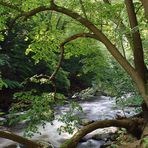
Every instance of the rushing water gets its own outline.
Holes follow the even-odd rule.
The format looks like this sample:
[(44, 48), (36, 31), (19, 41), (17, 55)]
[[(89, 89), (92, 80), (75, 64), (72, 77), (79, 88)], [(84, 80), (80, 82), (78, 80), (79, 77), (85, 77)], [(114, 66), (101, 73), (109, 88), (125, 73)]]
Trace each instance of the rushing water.
[[(121, 109), (112, 107), (115, 106), (115, 101), (113, 98), (102, 96), (98, 96), (100, 97), (97, 97), (91, 101), (84, 101), (79, 103), (83, 109), (83, 110), (85, 113), (85, 118), (83, 114), (83, 118), (87, 119), (88, 120), (98, 120), (109, 119), (113, 119), (117, 116), (115, 115), (118, 114), (123, 115), (123, 111)], [(52, 125), (49, 123), (46, 124), (44, 129), (42, 126), (40, 126), (38, 127), (41, 134), (36, 134), (31, 138), (34, 140), (41, 140), (46, 141), (51, 143), (56, 147), (58, 148), (61, 143), (72, 136), (73, 135), (71, 135), (67, 133), (63, 133), (60, 135), (58, 134), (57, 129), (58, 128), (63, 124), (62, 122), (55, 120)], [(103, 129), (99, 129), (89, 134), (85, 137), (87, 140), (83, 142), (80, 142), (77, 148), (100, 148), (100, 145), (104, 142), (100, 140), (101, 141), (91, 139), (92, 135), (99, 133), (99, 134), (105, 132), (109, 131), (110, 132), (114, 132), (116, 129), (112, 127), (111, 128)], [(12, 141), (6, 139), (0, 138), (0, 148), (5, 148), (8, 146), (11, 148), (15, 143)], [(12, 129), (11, 130), (15, 133), (21, 135), (23, 135), (23, 130), (21, 127), (18, 126)], [(124, 110), (126, 116), (134, 115), (132, 114), (134, 113), (131, 108), (129, 113), (129, 108), (128, 108)], [(67, 109), (68, 111), (68, 106), (65, 106), (60, 108), (64, 113)]]

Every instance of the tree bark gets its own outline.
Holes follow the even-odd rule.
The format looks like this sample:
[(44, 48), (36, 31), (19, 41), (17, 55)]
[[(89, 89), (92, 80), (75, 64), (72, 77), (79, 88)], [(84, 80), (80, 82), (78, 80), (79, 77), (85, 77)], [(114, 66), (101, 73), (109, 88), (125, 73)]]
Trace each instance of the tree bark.
[(136, 15), (134, 8), (133, 0), (125, 0), (125, 3), (127, 11), (130, 24), (132, 37), (133, 41), (133, 45), (134, 51), (133, 49), (134, 58), (134, 62), (136, 70), (139, 74), (143, 80), (145, 83), (146, 81), (146, 76), (145, 69), (146, 67), (144, 63), (144, 56), (143, 52), (142, 41), (140, 35), (138, 24), (138, 23)]
[(28, 148), (40, 148), (42, 147), (38, 144), (32, 141), (18, 135), (16, 135), (10, 132), (6, 131), (0, 131), (0, 136), (1, 138), (5, 138), (19, 143), (24, 145)]

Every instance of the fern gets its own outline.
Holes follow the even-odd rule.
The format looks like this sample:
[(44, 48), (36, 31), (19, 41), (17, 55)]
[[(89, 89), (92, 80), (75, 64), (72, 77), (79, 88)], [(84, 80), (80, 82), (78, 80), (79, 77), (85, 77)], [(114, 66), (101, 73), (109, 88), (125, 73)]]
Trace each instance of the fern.
[(3, 79), (3, 83), (5, 83), (2, 85), (6, 87), (4, 88), (12, 88), (10, 89), (18, 88), (22, 87), (22, 84), (17, 81), (8, 79)]
[(0, 75), (0, 89), (1, 91), (3, 87), (7, 88), (8, 86), (3, 80)]

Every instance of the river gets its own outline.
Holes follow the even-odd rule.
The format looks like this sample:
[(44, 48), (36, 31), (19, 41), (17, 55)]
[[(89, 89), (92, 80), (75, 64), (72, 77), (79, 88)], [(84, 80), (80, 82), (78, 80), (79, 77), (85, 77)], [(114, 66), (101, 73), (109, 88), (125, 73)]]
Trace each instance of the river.
[[(80, 118), (82, 116), (83, 119), (90, 120), (97, 120), (112, 119), (116, 118), (117, 113), (118, 114), (123, 115), (123, 111), (119, 108), (118, 107), (114, 107), (115, 105), (115, 99), (110, 97), (103, 96), (99, 96), (92, 100), (86, 101), (80, 101), (79, 103), (81, 107), (82, 107), (85, 114), (80, 114)], [(67, 139), (73, 136), (67, 133), (61, 133), (61, 135), (58, 134), (57, 129), (58, 128), (63, 124), (62, 122), (55, 120), (54, 120), (52, 125), (49, 123), (46, 124), (44, 129), (42, 126), (40, 126), (38, 127), (41, 134), (36, 134), (31, 138), (34, 140), (42, 140), (48, 142), (49, 142), (57, 148), (59, 147), (59, 145)], [(78, 148), (100, 148), (100, 145), (104, 142), (101, 140), (95, 140), (91, 138), (93, 135), (107, 132), (115, 132), (116, 130), (116, 128), (115, 127), (111, 127), (112, 128), (99, 129), (89, 134), (85, 137), (85, 140), (79, 143)], [(15, 147), (16, 143), (12, 141), (6, 139), (0, 138), (0, 148), (11, 148)], [(17, 126), (11, 129), (9, 129), (13, 132), (20, 135), (23, 135), (23, 130), (21, 126)], [(124, 109), (124, 114), (125, 112), (126, 116), (130, 116), (134, 114), (134, 112), (132, 108), (131, 107), (129, 112), (129, 108), (125, 108), (127, 109)], [(64, 106), (59, 108), (60, 113), (61, 112), (65, 112), (68, 111), (68, 106), (66, 105)], [(55, 115), (58, 116), (59, 116), (59, 114)]]

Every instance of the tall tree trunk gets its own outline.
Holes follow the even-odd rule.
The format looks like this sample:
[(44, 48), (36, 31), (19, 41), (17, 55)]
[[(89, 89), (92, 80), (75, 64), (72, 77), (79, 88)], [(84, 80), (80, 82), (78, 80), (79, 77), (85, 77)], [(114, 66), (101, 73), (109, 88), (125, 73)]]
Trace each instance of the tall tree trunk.
[(130, 26), (132, 31), (131, 31), (133, 42), (134, 51), (133, 49), (134, 60), (135, 68), (137, 72), (138, 77), (139, 77), (137, 81), (137, 85), (139, 89), (141, 94), (146, 102), (147, 106), (148, 104), (148, 92), (146, 82), (147, 84), (147, 79), (146, 75), (147, 73), (147, 69), (144, 63), (144, 55), (143, 51), (142, 42), (140, 35), (139, 29), (138, 27), (138, 23), (136, 15), (134, 8), (133, 0), (125, 0), (125, 3), (128, 15)]
[(127, 10), (129, 20), (131, 29), (131, 32), (133, 40), (133, 44), (134, 50), (133, 49), (134, 58), (134, 62), (136, 70), (142, 78), (145, 82), (146, 81), (145, 70), (144, 58), (143, 51), (142, 43), (139, 30), (138, 23), (136, 15), (134, 8), (133, 0), (125, 0), (125, 2)]

